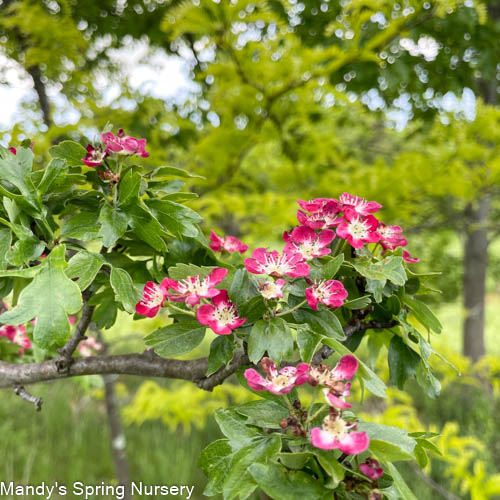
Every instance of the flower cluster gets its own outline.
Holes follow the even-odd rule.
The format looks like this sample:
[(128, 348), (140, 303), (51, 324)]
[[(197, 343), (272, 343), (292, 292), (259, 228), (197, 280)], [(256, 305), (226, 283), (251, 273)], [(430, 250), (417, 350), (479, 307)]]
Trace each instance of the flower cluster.
[(146, 143), (146, 139), (139, 139), (126, 135), (123, 129), (119, 129), (116, 137), (112, 132), (108, 132), (101, 134), (102, 143), (95, 147), (89, 144), (86, 148), (87, 152), (86, 156), (81, 160), (84, 164), (90, 167), (97, 167), (103, 164), (106, 158), (112, 153), (129, 156), (134, 155), (138, 155), (144, 158), (149, 157), (149, 153), (145, 151)]
[(358, 369), (358, 363), (354, 355), (344, 355), (333, 369), (324, 365), (310, 366), (305, 363), (301, 363), (296, 366), (287, 366), (278, 371), (274, 363), (269, 358), (262, 358), (261, 366), (266, 375), (265, 378), (254, 369), (247, 369), (244, 374), (249, 387), (257, 391), (267, 390), (275, 394), (284, 395), (291, 391), (294, 387), (308, 383), (313, 386), (318, 386), (322, 387), (329, 410), (320, 427), (314, 427), (309, 430), (312, 446), (326, 450), (337, 449), (347, 454), (359, 454), (365, 451), (369, 445), (369, 439), (365, 432), (355, 432), (358, 423), (344, 420), (340, 411), (353, 406), (344, 399), (350, 395), (351, 380)]
[[(247, 320), (238, 316), (236, 307), (229, 299), (227, 290), (214, 288), (227, 276), (227, 268), (214, 268), (209, 275), (203, 278), (198, 275), (180, 280), (176, 280), (169, 278), (164, 278), (160, 284), (150, 281), (145, 284), (141, 300), (136, 305), (136, 313), (150, 318), (155, 317), (166, 301), (176, 303), (183, 303), (192, 308), (198, 306), (196, 313), (197, 320), (203, 325), (209, 326), (214, 332), (220, 335), (226, 335), (231, 334), (233, 330), (238, 328)], [(199, 304), (211, 298), (211, 303)], [(187, 310), (180, 310), (189, 314), (195, 314)]]

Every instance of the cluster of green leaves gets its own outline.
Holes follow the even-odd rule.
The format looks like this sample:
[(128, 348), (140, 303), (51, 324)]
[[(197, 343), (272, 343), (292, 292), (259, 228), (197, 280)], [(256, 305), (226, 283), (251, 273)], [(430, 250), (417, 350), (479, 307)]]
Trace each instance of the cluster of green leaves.
[[(170, 243), (185, 238), (198, 241), (201, 249), (205, 242), (197, 226), (201, 219), (197, 212), (178, 202), (192, 198), (191, 193), (180, 193), (183, 185), (179, 178), (191, 176), (188, 172), (174, 167), (159, 167), (146, 173), (129, 158), (121, 162), (118, 157), (108, 159), (105, 167), (87, 168), (81, 161), (87, 151), (76, 142), (64, 141), (50, 149), (51, 160), (44, 168), (34, 169), (32, 152), (27, 141), (14, 155), (6, 149), (0, 148), (0, 191), (2, 198), (0, 221), (4, 227), (0, 232), (1, 296), (6, 297), (12, 292), (12, 309), (0, 316), (0, 323), (18, 325), (37, 318), (32, 339), (38, 348), (49, 349), (63, 345), (70, 333), (68, 316), (79, 312), (82, 306), (82, 292), (88, 289), (92, 296), (88, 304), (96, 306), (92, 318), (99, 328), (109, 328), (114, 324), (118, 309), (133, 313), (140, 296), (140, 288), (146, 281), (157, 278)], [(98, 169), (112, 169), (121, 176), (118, 184), (107, 182), (98, 175)]]
[[(298, 500), (302, 498), (325, 500), (332, 497), (333, 491), (338, 499), (364, 498), (345, 486), (355, 481), (357, 492), (367, 494), (373, 489), (371, 483), (359, 472), (358, 465), (368, 456), (374, 457), (385, 467), (385, 473), (378, 481), (378, 493), (389, 499), (415, 499), (393, 462), (419, 459), (428, 452), (440, 454), (439, 450), (430, 440), (437, 434), (420, 432), (410, 434), (396, 427), (366, 422), (361, 422), (358, 427), (360, 431), (365, 431), (371, 439), (369, 449), (361, 455), (342, 461), (340, 451), (326, 451), (313, 447), (305, 438), (293, 435), (282, 430), (280, 421), (290, 416), (290, 405), (298, 397), (296, 390), (284, 397), (265, 394), (266, 399), (249, 402), (239, 406), (216, 411), (216, 420), (225, 438), (213, 442), (203, 451), (199, 463), (209, 479), (204, 494), (210, 497), (221, 493), (224, 499), (246, 498), (258, 487), (272, 498), (287, 500)], [(319, 418), (312, 423), (321, 424)]]

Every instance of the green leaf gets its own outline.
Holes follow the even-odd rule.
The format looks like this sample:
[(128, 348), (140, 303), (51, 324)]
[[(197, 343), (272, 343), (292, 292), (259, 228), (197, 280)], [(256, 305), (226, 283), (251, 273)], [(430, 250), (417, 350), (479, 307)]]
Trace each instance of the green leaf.
[(274, 463), (260, 464), (256, 463), (249, 466), (249, 471), (258, 485), (266, 494), (272, 498), (282, 500), (318, 500), (323, 499), (329, 490), (322, 486), (318, 479), (302, 471), (288, 471), (283, 467)]
[(247, 319), (248, 324), (255, 322), (262, 318), (267, 311), (267, 307), (262, 295), (258, 295), (245, 302), (238, 308), (239, 316)]
[(427, 454), (425, 450), (422, 446), (418, 445), (415, 448), (414, 453), (418, 466), (422, 469), (426, 467), (429, 461)]
[(118, 185), (119, 189), (119, 200), (120, 206), (125, 207), (133, 204), (135, 205), (138, 201), (142, 178), (140, 174), (131, 169), (126, 172), (126, 173), (120, 181)]
[(209, 482), (205, 488), (204, 495), (211, 496), (222, 492), (223, 484), (230, 466), (233, 452), (228, 440), (224, 439), (220, 439), (210, 444), (202, 451), (198, 464), (209, 479)]
[(191, 351), (201, 343), (205, 335), (206, 327), (193, 320), (177, 323), (166, 326), (157, 330), (145, 338), (146, 345), (154, 348), (155, 352), (161, 356), (166, 357), (173, 357), (185, 354)]
[(310, 363), (314, 354), (318, 347), (321, 343), (321, 337), (313, 332), (309, 329), (308, 325), (299, 325), (297, 329), (297, 336), (296, 338), (299, 349), (300, 357), (303, 362)]
[(239, 306), (245, 302), (249, 300), (256, 295), (257, 291), (255, 286), (253, 282), (250, 278), (249, 273), (244, 269), (238, 269), (235, 273), (229, 291), (229, 296), (232, 301)]
[(61, 142), (57, 145), (50, 148), (49, 151), (50, 155), (54, 158), (65, 160), (69, 166), (76, 166), (83, 165), (82, 159), (86, 156), (87, 152), (85, 148), (81, 145), (73, 141), (67, 140)]
[(427, 363), (421, 360), (417, 368), (416, 378), (419, 385), (429, 397), (434, 399), (440, 394), (441, 390), (441, 384), (439, 380), (435, 377)]
[(127, 230), (128, 220), (128, 216), (124, 213), (114, 207), (111, 207), (105, 203), (101, 209), (99, 217), (99, 221), (101, 225), (99, 230), (97, 236), (101, 238), (104, 246), (110, 248), (114, 246), (117, 240), (123, 236)]
[(370, 295), (366, 295), (349, 301), (345, 303), (344, 304), (345, 307), (352, 310), (357, 310), (365, 308), (369, 305), (370, 305), (372, 301)]
[(278, 457), (280, 461), (283, 465), (289, 469), (302, 470), (313, 455), (311, 452), (294, 452), (292, 453), (280, 453)]
[(407, 379), (416, 375), (417, 368), (420, 361), (420, 356), (412, 349), (404, 343), (400, 336), (395, 335), (391, 340), (389, 347), (388, 357), (388, 361), (390, 372), (390, 381), (400, 389), (402, 389)]
[(37, 190), (42, 194), (47, 192), (58, 177), (66, 174), (67, 166), (66, 162), (61, 159), (52, 159), (49, 163), (45, 168), (43, 172), (43, 176), (40, 182), (37, 187)]
[(37, 321), (34, 330), (34, 341), (39, 347), (48, 348), (54, 345), (62, 345), (70, 335), (70, 325), (68, 319), (68, 314), (76, 314), (82, 307), (82, 301), (79, 287), (65, 275), (64, 270), (66, 266), (65, 257), (65, 245), (55, 247), (40, 267), (39, 273), (35, 276), (32, 282), (22, 290), (16, 307), (0, 316), (0, 322), (4, 324), (16, 325), (24, 323), (36, 317)]
[[(358, 374), (363, 380), (367, 389), (376, 396), (384, 398), (386, 397), (386, 390), (387, 388), (383, 381), (362, 361), (358, 359), (359, 366), (358, 370)], [(334, 339), (330, 338), (323, 338), (323, 343), (328, 345), (336, 350), (340, 355), (351, 354), (353, 353), (341, 343)]]
[(323, 310), (315, 311), (307, 309), (300, 309), (293, 312), (293, 315), (296, 321), (300, 324), (308, 324), (309, 326), (314, 332), (324, 336), (340, 340), (345, 339), (345, 335), (339, 320), (335, 314), (328, 310)]
[(150, 175), (155, 178), (159, 178), (169, 176), (181, 177), (186, 178), (196, 178), (205, 179), (205, 177), (195, 174), (189, 172), (183, 169), (175, 167), (169, 166), (163, 166), (155, 169)]
[(31, 179), (32, 166), (33, 162), (33, 154), (29, 148), (21, 148), (23, 147), (17, 149), (17, 155), (11, 155), (5, 158), (0, 158), (0, 179), (6, 180), (15, 186), (23, 196), (33, 199), (35, 188)]
[(321, 278), (327, 280), (333, 279), (336, 275), (344, 261), (344, 256), (345, 255), (341, 254), (326, 263), (321, 269)]
[(232, 359), (235, 345), (233, 336), (229, 335), (219, 335), (212, 341), (208, 358), (208, 366), (206, 375), (208, 376), (214, 373), (222, 366), (227, 365)]
[(378, 262), (373, 263), (368, 259), (358, 259), (351, 262), (355, 269), (363, 276), (372, 280), (388, 280), (399, 286), (403, 286), (405, 284), (407, 277), (403, 263), (403, 258), (399, 256), (389, 256)]
[(248, 342), (248, 354), (251, 362), (256, 363), (260, 360), (266, 351), (271, 359), (278, 363), (283, 359), (291, 355), (293, 351), (293, 337), (291, 331), (286, 322), (281, 318), (275, 317), (269, 321), (261, 320), (257, 322), (251, 330)]
[(66, 276), (71, 279), (78, 278), (77, 283), (79, 287), (83, 292), (93, 281), (95, 277), (105, 262), (101, 255), (84, 251), (80, 251), (71, 258), (65, 271)]
[[(281, 449), (281, 438), (278, 436), (261, 438), (258, 442), (238, 450), (235, 454), (225, 480), (223, 488), (223, 495), (225, 500), (231, 500), (237, 496), (243, 497), (255, 489), (256, 485), (251, 487), (253, 482), (248, 470), (249, 466), (256, 463), (263, 462), (276, 457)], [(246, 494), (241, 494), (243, 490)]]
[(235, 408), (236, 412), (244, 416), (248, 417), (247, 423), (260, 427), (276, 429), (280, 429), (280, 421), (289, 416), (289, 410), (285, 408), (281, 405), (269, 400), (258, 400), (246, 403)]
[(99, 227), (97, 222), (98, 214), (90, 212), (82, 212), (66, 220), (61, 231), (61, 237), (74, 238), (84, 240), (94, 240), (97, 236)]
[(121, 303), (126, 311), (130, 313), (134, 313), (136, 304), (140, 299), (140, 294), (134, 286), (132, 279), (128, 273), (128, 272), (123, 269), (113, 267), (110, 276), (110, 283), (115, 293), (116, 301)]
[(397, 446), (389, 442), (375, 439), (371, 439), (370, 442), (369, 449), (376, 457), (380, 461), (397, 461), (414, 460), (415, 456), (406, 452)]
[(132, 206), (126, 213), (131, 216), (130, 225), (137, 237), (149, 245), (154, 249), (161, 253), (167, 253), (167, 248), (164, 240), (168, 235), (163, 230), (163, 228), (156, 218), (147, 210), (141, 206)]
[(384, 425), (371, 422), (360, 422), (358, 425), (358, 431), (365, 431), (370, 439), (388, 442), (393, 444), (408, 454), (412, 454), (416, 445), (415, 439), (409, 436), (407, 429), (401, 429), (397, 427)]
[(428, 331), (431, 330), (439, 334), (442, 330), (442, 326), (440, 322), (436, 316), (432, 312), (427, 305), (420, 301), (411, 298), (406, 296), (404, 301), (416, 318)]
[(236, 414), (233, 410), (220, 409), (215, 412), (215, 418), (219, 426), (221, 431), (231, 442), (232, 447), (237, 449), (246, 445), (257, 438), (261, 437), (260, 433), (245, 424), (244, 418)]
[(196, 237), (198, 233), (198, 228), (194, 225), (202, 221), (201, 217), (191, 209), (183, 205), (171, 201), (154, 199), (155, 200), (148, 200), (147, 204), (160, 222), (169, 231), (178, 237), (184, 236), (191, 237)]
[(118, 304), (115, 300), (115, 296), (114, 291), (110, 288), (106, 288), (103, 292), (93, 295), (88, 303), (96, 307), (92, 316), (92, 320), (96, 323), (97, 327), (101, 329), (107, 329), (112, 327), (116, 320), (118, 308)]
[(407, 485), (396, 467), (391, 463), (387, 461), (384, 465), (385, 465), (387, 473), (392, 477), (394, 481), (394, 485), (400, 494), (403, 500), (418, 500), (413, 494)]
[(10, 248), (12, 240), (12, 234), (11, 230), (3, 227), (0, 231), (0, 270), (6, 269), (8, 263), (6, 257), (7, 253)]
[(343, 479), (345, 474), (345, 470), (339, 462), (335, 454), (330, 451), (324, 450), (317, 448), (312, 448), (312, 451), (317, 458), (320, 464), (327, 473), (337, 483)]

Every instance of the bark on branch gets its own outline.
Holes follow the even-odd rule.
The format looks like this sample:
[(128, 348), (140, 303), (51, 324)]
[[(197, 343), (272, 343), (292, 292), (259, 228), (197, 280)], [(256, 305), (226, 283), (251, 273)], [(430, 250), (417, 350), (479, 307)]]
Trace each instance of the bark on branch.
[[(223, 367), (215, 373), (209, 376), (205, 376), (208, 365), (208, 359), (182, 360), (162, 358), (151, 351), (147, 351), (141, 354), (132, 354), (78, 358), (72, 358), (71, 369), (66, 371), (62, 371), (58, 369), (54, 360), (50, 360), (38, 363), (20, 364), (4, 362), (0, 362), (0, 387), (17, 387), (35, 383), (67, 378), (76, 376), (116, 374), (178, 379), (191, 381), (195, 383), (202, 389), (210, 391), (241, 368), (252, 365), (246, 353), (242, 351), (236, 352), (233, 360), (227, 367)], [(358, 317), (344, 327), (347, 341), (355, 332), (370, 329), (379, 329), (390, 328), (397, 325), (396, 321), (382, 323), (373, 321), (363, 322)], [(323, 346), (314, 356), (313, 363), (320, 363), (331, 355), (335, 350), (328, 346)]]

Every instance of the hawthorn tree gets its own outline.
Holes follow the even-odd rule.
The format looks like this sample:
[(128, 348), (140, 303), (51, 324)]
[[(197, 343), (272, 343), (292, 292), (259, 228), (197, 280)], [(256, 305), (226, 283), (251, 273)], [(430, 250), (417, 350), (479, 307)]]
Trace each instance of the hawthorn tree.
[[(175, 179), (195, 175), (175, 167), (143, 168), (149, 162), (145, 139), (135, 139), (122, 131), (102, 133), (101, 142), (86, 146), (66, 140), (50, 149), (51, 161), (43, 168), (35, 169), (29, 141), (15, 148), (0, 149), (1, 221), (5, 228), (0, 231), (2, 295), (6, 301), (0, 319), (0, 387), (9, 387), (40, 410), (41, 400), (27, 391), (28, 384), (76, 376), (122, 374), (188, 380), (209, 391), (236, 373), (239, 383), (263, 398), (216, 413), (216, 419), (226, 439), (215, 441), (203, 453), (199, 463), (210, 479), (204, 494), (246, 499), (257, 487), (272, 498), (351, 498), (353, 494), (368, 498), (413, 498), (393, 461), (415, 459), (423, 465), (433, 436), (360, 421), (348, 400), (352, 381), (380, 398), (385, 396), (386, 386), (367, 364), (353, 354), (364, 338), (371, 339), (372, 356), (387, 346), (391, 382), (401, 388), (413, 376), (426, 394), (435, 398), (441, 386), (429, 367), (429, 357), (435, 353), (425, 332), (441, 333), (441, 324), (419, 297), (430, 290), (426, 283), (430, 276), (413, 273), (411, 256), (401, 248), (405, 241), (400, 227), (387, 225), (379, 219), (380, 204), (344, 192), (336, 198), (299, 199), (298, 226), (283, 235), (285, 246), (278, 252), (259, 247), (243, 258), (249, 247), (234, 237), (211, 233), (209, 242), (199, 228), (201, 217), (184, 203), (193, 198), (192, 193), (173, 190)], [(166, 325), (145, 337), (145, 352), (108, 356), (86, 332), (92, 322), (99, 330), (114, 325), (118, 309), (135, 315), (136, 320), (147, 321), (162, 311)], [(190, 352), (203, 341), (208, 327), (216, 334), (207, 357), (189, 360), (175, 359)], [(72, 327), (70, 316), (79, 318)]]

